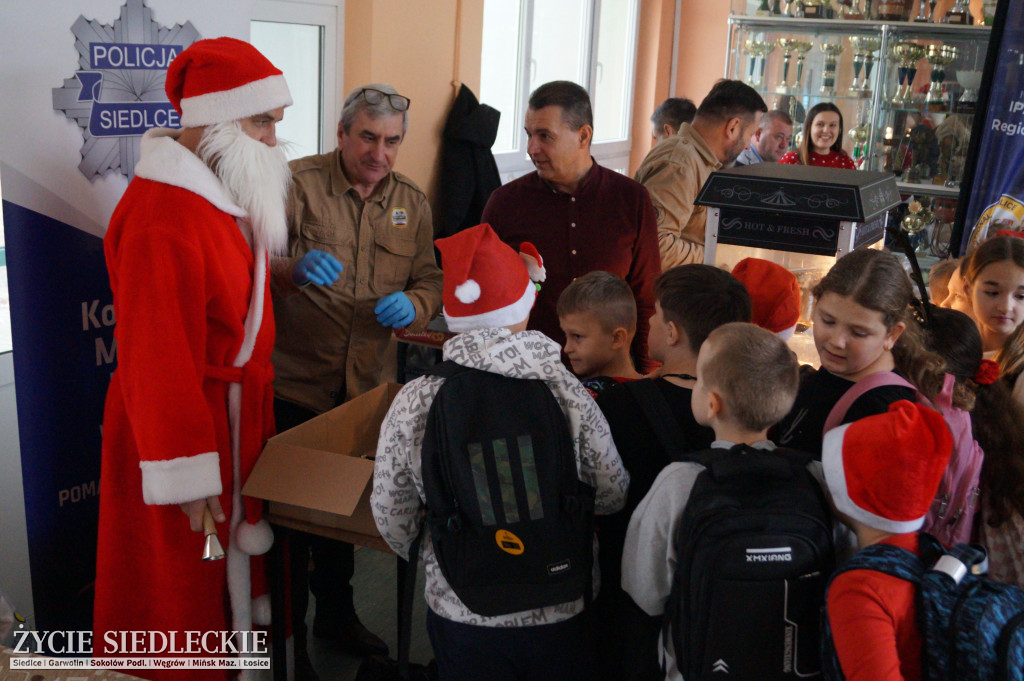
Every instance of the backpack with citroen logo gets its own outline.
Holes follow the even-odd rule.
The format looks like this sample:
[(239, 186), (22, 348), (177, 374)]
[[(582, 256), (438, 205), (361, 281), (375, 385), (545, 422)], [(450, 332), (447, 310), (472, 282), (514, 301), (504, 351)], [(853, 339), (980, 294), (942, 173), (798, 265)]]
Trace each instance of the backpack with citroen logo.
[(734, 678), (766, 681), (821, 677), (819, 615), (824, 602), (825, 585), (836, 564), (831, 515), (822, 487), (807, 468), (813, 457), (791, 450), (762, 450), (738, 444), (730, 449), (714, 449), (685, 455), (684, 459), (705, 466), (696, 479), (686, 505), (675, 544), (677, 563), (664, 620), (663, 642), (671, 644), (678, 669), (687, 681)]
[(592, 566), (594, 489), (579, 480), (573, 444), (565, 416), (544, 381), (512, 378), (446, 361), (427, 372), (445, 379), (429, 410), (422, 449), (421, 464), (430, 538), (443, 576), (459, 598), (474, 614), (495, 616), (555, 605), (584, 597), (590, 583)]

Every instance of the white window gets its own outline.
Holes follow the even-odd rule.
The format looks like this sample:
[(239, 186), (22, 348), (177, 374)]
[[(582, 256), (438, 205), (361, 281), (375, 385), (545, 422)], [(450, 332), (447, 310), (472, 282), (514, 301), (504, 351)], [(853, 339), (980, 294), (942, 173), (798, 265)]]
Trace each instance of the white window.
[(553, 80), (569, 80), (580, 84), (590, 93), (594, 114), (595, 135), (591, 153), (600, 164), (625, 174), (629, 161), (632, 88), (638, 26), (638, 0), (485, 0), (484, 10), (480, 100), (501, 112), (498, 136), (492, 148), (504, 183), (534, 169), (526, 154), (526, 139), (523, 122), (529, 94), (538, 86)]
[(336, 85), (338, 74), (339, 37), (342, 33), (343, 3), (339, 0), (322, 0), (310, 2), (293, 2), (289, 0), (260, 0), (255, 3), (250, 26), (250, 40), (268, 59), (284, 72), (294, 104), (285, 110), (284, 120), (277, 125), (277, 136), (288, 143), (285, 148), (289, 160), (335, 149), (338, 111)]

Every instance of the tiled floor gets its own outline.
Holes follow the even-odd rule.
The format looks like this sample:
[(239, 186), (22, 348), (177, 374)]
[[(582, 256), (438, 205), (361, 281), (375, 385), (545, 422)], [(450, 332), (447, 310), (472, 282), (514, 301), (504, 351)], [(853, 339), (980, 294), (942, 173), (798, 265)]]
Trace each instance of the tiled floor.
[[(385, 640), (390, 648), (392, 657), (397, 657), (397, 611), (396, 556), (361, 547), (355, 554), (355, 575), (353, 582), (356, 609), (364, 625)], [(310, 637), (310, 657), (322, 681), (350, 681), (354, 679), (361, 659), (339, 650), (323, 640)], [(410, 658), (412, 662), (427, 663), (433, 656), (425, 628), (426, 605), (423, 599), (423, 575), (420, 569), (415, 595)], [(306, 617), (307, 625), (311, 630), (315, 605), (311, 599), (311, 606)]]

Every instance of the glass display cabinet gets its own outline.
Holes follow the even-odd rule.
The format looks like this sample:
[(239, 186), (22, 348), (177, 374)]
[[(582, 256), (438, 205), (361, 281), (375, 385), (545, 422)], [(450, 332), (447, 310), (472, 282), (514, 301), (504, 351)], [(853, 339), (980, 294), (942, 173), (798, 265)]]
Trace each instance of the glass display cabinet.
[(845, 147), (858, 169), (893, 173), (901, 195), (915, 197), (928, 208), (932, 221), (919, 237), (927, 242), (921, 252), (942, 257), (947, 246), (957, 203), (991, 27), (975, 24), (966, 0), (958, 0), (943, 17), (935, 13), (935, 3), (924, 0), (794, 0), (732, 0), (725, 77), (746, 81), (762, 95), (768, 107), (787, 111), (794, 120), (794, 147), (800, 142), (807, 109), (822, 101), (833, 102), (843, 114)]

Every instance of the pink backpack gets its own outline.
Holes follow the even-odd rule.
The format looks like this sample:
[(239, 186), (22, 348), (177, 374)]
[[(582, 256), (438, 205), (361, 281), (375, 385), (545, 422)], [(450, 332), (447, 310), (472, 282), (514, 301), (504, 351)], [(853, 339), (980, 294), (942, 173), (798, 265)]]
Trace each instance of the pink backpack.
[(934, 536), (947, 546), (971, 542), (975, 515), (978, 504), (980, 473), (984, 457), (983, 450), (973, 437), (970, 413), (951, 404), (955, 377), (946, 373), (942, 391), (932, 401), (917, 391), (916, 387), (894, 372), (878, 372), (862, 379), (849, 388), (831, 410), (823, 428), (823, 434), (841, 424), (850, 406), (862, 395), (874, 388), (887, 385), (908, 387), (915, 391), (916, 401), (941, 413), (953, 437), (954, 446), (950, 460), (922, 529)]

